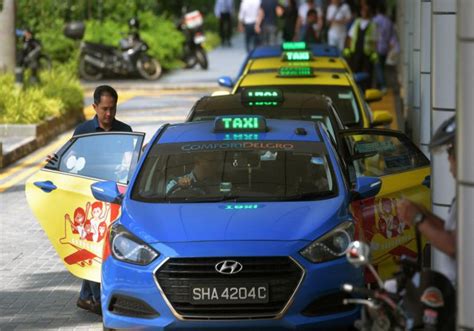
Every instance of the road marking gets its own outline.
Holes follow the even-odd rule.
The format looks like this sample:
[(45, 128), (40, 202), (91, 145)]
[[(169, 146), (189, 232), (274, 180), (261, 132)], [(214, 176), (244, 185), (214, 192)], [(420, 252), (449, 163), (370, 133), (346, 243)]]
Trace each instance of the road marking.
[[(20, 170), (34, 166), (39, 162), (46, 160), (46, 155), (51, 154), (47, 151), (55, 151), (67, 141), (69, 137), (61, 139), (60, 140), (52, 144), (46, 146), (38, 150), (31, 154), (18, 164), (7, 168), (7, 171), (0, 173), (0, 181), (12, 175), (16, 175)], [(47, 148), (46, 152), (45, 152), (44, 148)]]
[(17, 184), (23, 180), (29, 177), (35, 173), (44, 166), (40, 163), (23, 172), (22, 172), (17, 176), (15, 176), (6, 182), (2, 185), (0, 185), (0, 193), (1, 193), (9, 189)]

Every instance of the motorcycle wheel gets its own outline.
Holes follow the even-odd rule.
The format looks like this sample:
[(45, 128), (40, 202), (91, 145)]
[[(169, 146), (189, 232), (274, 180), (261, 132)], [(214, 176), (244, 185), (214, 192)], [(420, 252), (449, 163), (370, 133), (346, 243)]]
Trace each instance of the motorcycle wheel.
[(142, 78), (149, 80), (155, 80), (159, 78), (161, 76), (162, 72), (162, 68), (159, 62), (155, 59), (145, 55), (144, 57), (143, 55), (138, 58), (136, 65), (138, 72)]
[(52, 64), (51, 60), (49, 56), (44, 54), (41, 54), (38, 59), (38, 63), (40, 71), (41, 70), (51, 70)]
[(197, 63), (197, 57), (195, 56), (187, 56), (184, 60), (186, 69), (190, 69), (194, 67)]
[(196, 55), (197, 61), (203, 70), (207, 70), (208, 68), (208, 61), (206, 53), (204, 49), (200, 48), (198, 50), (197, 48)]
[(94, 81), (101, 80), (103, 77), (103, 73), (99, 71), (100, 70), (90, 64), (85, 60), (84, 56), (81, 56), (79, 62), (79, 73), (81, 77), (87, 80)]

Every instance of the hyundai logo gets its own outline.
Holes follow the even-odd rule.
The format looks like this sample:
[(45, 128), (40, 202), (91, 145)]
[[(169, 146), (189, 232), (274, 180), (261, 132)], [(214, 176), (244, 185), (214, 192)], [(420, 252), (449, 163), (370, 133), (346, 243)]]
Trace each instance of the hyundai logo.
[(240, 263), (236, 261), (230, 260), (223, 260), (225, 261), (221, 261), (215, 265), (215, 267), (216, 271), (222, 274), (228, 275), (235, 274), (239, 273), (243, 269), (243, 265)]

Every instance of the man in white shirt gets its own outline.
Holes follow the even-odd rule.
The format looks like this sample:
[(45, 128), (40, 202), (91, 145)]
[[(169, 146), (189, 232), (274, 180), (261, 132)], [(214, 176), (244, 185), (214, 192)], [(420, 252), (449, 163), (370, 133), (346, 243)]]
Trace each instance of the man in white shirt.
[(342, 51), (344, 48), (347, 35), (347, 30), (346, 26), (350, 21), (352, 16), (351, 11), (349, 6), (341, 0), (331, 0), (331, 3), (328, 8), (326, 17), (327, 23), (330, 27), (328, 31), (328, 41), (329, 45), (338, 47)]
[(298, 10), (298, 17), (295, 28), (295, 35), (294, 40), (305, 40), (304, 32), (306, 31), (306, 22), (307, 14), (310, 9), (315, 9), (318, 15), (317, 24), (317, 30), (318, 34), (322, 29), (323, 25), (323, 12), (320, 7), (316, 6), (315, 1), (313, 0), (306, 0), (306, 2), (301, 5)]
[(258, 46), (259, 42), (258, 35), (255, 30), (255, 26), (257, 19), (261, 3), (261, 0), (242, 0), (240, 7), (238, 16), (239, 22), (239, 31), (245, 32), (245, 40), (247, 52), (249, 52), (254, 48)]

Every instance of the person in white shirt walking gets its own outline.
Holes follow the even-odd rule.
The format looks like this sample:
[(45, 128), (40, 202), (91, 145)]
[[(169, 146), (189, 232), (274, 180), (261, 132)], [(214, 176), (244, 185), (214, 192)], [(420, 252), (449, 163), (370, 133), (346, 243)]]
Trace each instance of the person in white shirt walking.
[(337, 46), (341, 51), (344, 49), (347, 35), (347, 25), (350, 21), (352, 16), (351, 11), (349, 6), (341, 0), (331, 0), (331, 3), (328, 8), (326, 18), (328, 26), (329, 24), (328, 37), (328, 41), (329, 45), (333, 46)]
[(240, 7), (238, 16), (239, 22), (239, 31), (245, 33), (245, 41), (247, 53), (251, 51), (251, 50), (259, 45), (259, 37), (255, 30), (255, 26), (259, 12), (261, 0), (242, 0)]

